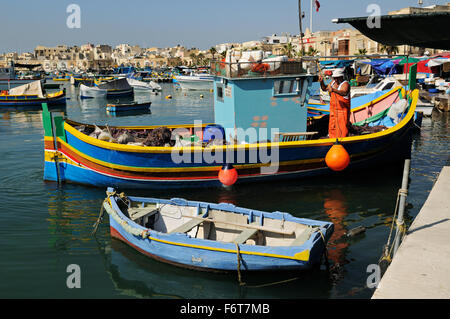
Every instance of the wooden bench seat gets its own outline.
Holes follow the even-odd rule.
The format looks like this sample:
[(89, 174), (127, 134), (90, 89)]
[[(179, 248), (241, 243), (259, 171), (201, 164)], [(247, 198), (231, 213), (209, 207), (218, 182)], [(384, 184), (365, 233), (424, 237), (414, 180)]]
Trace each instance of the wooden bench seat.
[(202, 220), (193, 219), (181, 225), (170, 232), (169, 233), (169, 234), (178, 233), (184, 233), (188, 232), (195, 227), (199, 225), (204, 221)]
[(309, 227), (302, 232), (296, 238), (291, 244), (290, 246), (300, 246), (304, 244), (310, 237), (313, 232), (314, 232), (315, 228)]
[(258, 232), (258, 229), (253, 229), (249, 228), (244, 230), (235, 238), (233, 242), (239, 244), (243, 244), (251, 237)]
[(141, 207), (137, 207), (129, 208), (128, 210), (128, 214), (130, 217), (130, 219), (134, 221), (144, 216), (148, 216), (149, 217), (159, 212), (159, 210), (156, 205), (150, 205), (152, 206)]

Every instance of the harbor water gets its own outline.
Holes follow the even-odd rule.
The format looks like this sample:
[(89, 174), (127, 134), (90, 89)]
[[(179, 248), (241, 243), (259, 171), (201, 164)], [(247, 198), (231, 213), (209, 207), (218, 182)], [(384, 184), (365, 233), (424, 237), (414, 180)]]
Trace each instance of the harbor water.
[[(370, 298), (374, 291), (366, 286), (369, 265), (377, 264), (388, 237), (398, 192), (401, 185), (403, 165), (374, 170), (343, 178), (338, 176), (247, 185), (213, 189), (182, 189), (135, 191), (135, 195), (168, 198), (177, 197), (210, 202), (228, 202), (239, 206), (267, 211), (279, 211), (288, 212), (295, 216), (334, 222), (335, 232), (328, 245), (329, 272), (323, 267), (305, 272), (243, 274), (242, 280), (247, 284), (240, 288), (236, 273), (226, 274), (204, 273), (164, 264), (144, 256), (122, 243), (110, 238), (108, 220), (106, 216), (95, 237), (91, 233), (106, 194), (104, 189), (72, 184), (58, 184), (43, 181), (44, 145), (41, 111), (1, 110), (0, 115), (0, 192), (4, 201), (0, 216), (0, 298), (269, 298), (276, 299), (309, 298)], [(164, 91), (158, 95), (136, 92), (135, 101), (152, 101), (151, 111), (144, 114), (116, 117), (105, 112), (106, 101), (101, 99), (78, 100), (78, 89), (66, 83), (68, 99), (65, 110), (67, 117), (79, 122), (115, 125), (156, 125), (193, 123), (196, 119), (208, 123), (213, 122), (213, 97), (211, 92), (183, 92), (170, 83), (160, 83)], [(408, 226), (420, 210), (449, 155), (449, 132), (450, 114), (434, 111), (431, 118), (423, 118), (421, 131), (414, 136), (406, 220)], [(81, 289), (68, 289), (68, 265), (79, 265), (81, 273)], [(366, 232), (353, 237), (347, 237), (345, 233), (358, 226), (365, 226)]]

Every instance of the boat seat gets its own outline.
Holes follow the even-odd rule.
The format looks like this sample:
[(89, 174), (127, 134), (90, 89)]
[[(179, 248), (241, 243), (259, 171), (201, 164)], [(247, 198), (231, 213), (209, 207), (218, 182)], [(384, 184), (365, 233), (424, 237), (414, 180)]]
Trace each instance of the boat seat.
[(156, 205), (152, 205), (152, 206), (143, 207), (131, 208), (128, 209), (128, 213), (130, 217), (130, 219), (134, 221), (142, 217), (147, 216), (149, 217), (159, 212), (159, 210), (160, 209), (156, 208)]
[(252, 229), (248, 228), (250, 229), (246, 229), (239, 234), (234, 240), (233, 242), (237, 244), (243, 244), (251, 237), (258, 232), (258, 229)]
[(178, 233), (184, 233), (188, 232), (195, 227), (199, 225), (204, 221), (202, 220), (193, 219), (181, 225), (170, 232), (169, 233), (169, 234)]
[(300, 246), (304, 244), (310, 237), (313, 232), (314, 232), (315, 228), (309, 227), (308, 228), (304, 230), (304, 231), (297, 235), (296, 239), (292, 242), (290, 246)]
[[(193, 229), (194, 227), (198, 226), (206, 220), (200, 219), (192, 219), (169, 232), (169, 234), (178, 233), (186, 233)], [(201, 218), (205, 218), (209, 213), (209, 205), (208, 205), (205, 212), (204, 213), (201, 217)], [(200, 215), (201, 209), (199, 205), (197, 208), (197, 217)]]

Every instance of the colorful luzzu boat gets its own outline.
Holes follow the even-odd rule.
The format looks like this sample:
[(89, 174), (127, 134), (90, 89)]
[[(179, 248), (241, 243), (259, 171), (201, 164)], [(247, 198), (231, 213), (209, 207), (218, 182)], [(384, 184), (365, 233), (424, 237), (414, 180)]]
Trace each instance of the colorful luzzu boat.
[[(52, 115), (44, 105), (43, 119), (45, 134), (45, 161), (44, 180), (73, 182), (101, 187), (150, 188), (215, 186), (223, 185), (219, 175), (225, 165), (231, 164), (236, 169), (238, 177), (236, 183), (264, 181), (286, 178), (299, 178), (333, 173), (325, 161), (326, 155), (336, 141), (318, 133), (328, 128), (328, 120), (307, 118), (307, 83), (313, 78), (308, 75), (295, 73), (254, 78), (215, 77), (215, 125), (223, 128), (228, 145), (193, 144), (186, 146), (149, 146), (122, 144), (98, 139), (78, 131), (80, 127), (95, 129), (92, 125), (80, 123), (59, 117), (54, 118), (54, 126), (52, 126)], [(347, 170), (370, 167), (371, 171), (378, 165), (402, 160), (410, 156), (415, 109), (418, 97), (418, 90), (407, 92), (402, 88), (398, 88), (371, 102), (354, 109), (350, 116), (351, 122), (357, 125), (386, 125), (384, 130), (372, 133), (339, 138), (339, 142), (351, 157)], [(211, 126), (206, 124), (170, 125), (166, 128), (181, 135), (203, 139), (211, 133)], [(403, 99), (407, 107), (395, 122), (387, 116), (389, 108)], [(280, 81), (292, 81), (298, 84), (291, 93), (276, 94), (281, 85)], [(114, 127), (131, 131), (155, 130), (158, 126), (143, 127)], [(282, 127), (282, 132), (275, 130), (264, 136), (264, 129)], [(263, 135), (245, 135), (253, 129)], [(257, 95), (247, 97), (253, 87)], [(242, 133), (238, 127), (250, 128)], [(99, 126), (100, 129), (109, 130), (107, 126)], [(230, 113), (237, 116), (230, 117)]]
[(210, 271), (230, 271), (241, 270), (250, 271), (295, 270), (308, 269), (319, 263), (327, 243), (333, 232), (333, 223), (295, 217), (287, 213), (279, 212), (265, 212), (238, 207), (227, 203), (218, 204), (186, 200), (177, 198), (168, 200), (162, 199), (134, 197), (117, 194), (114, 189), (108, 187), (107, 198), (102, 205), (109, 215), (111, 236), (124, 242), (143, 254), (157, 260), (187, 268)]
[(44, 94), (41, 85), (42, 85), (40, 80), (32, 82), (14, 88), (8, 91), (2, 91), (0, 95), (0, 107), (41, 107), (42, 103), (46, 103), (49, 107), (56, 105), (66, 105), (66, 94), (64, 89), (53, 93)]

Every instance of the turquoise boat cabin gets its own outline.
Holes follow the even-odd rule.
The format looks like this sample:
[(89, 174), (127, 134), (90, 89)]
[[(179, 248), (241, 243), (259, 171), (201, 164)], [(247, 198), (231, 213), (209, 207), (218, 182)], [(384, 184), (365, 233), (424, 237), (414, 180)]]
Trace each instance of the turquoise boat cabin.
[(306, 73), (300, 61), (276, 61), (261, 63), (239, 63), (211, 62), (211, 73), (215, 76), (214, 85), (214, 124), (223, 126), (226, 140), (236, 140), (240, 143), (248, 143), (263, 142), (269, 140), (273, 142), (282, 127), (283, 133), (307, 133), (307, 102), (310, 96), (310, 88), (314, 75)]

